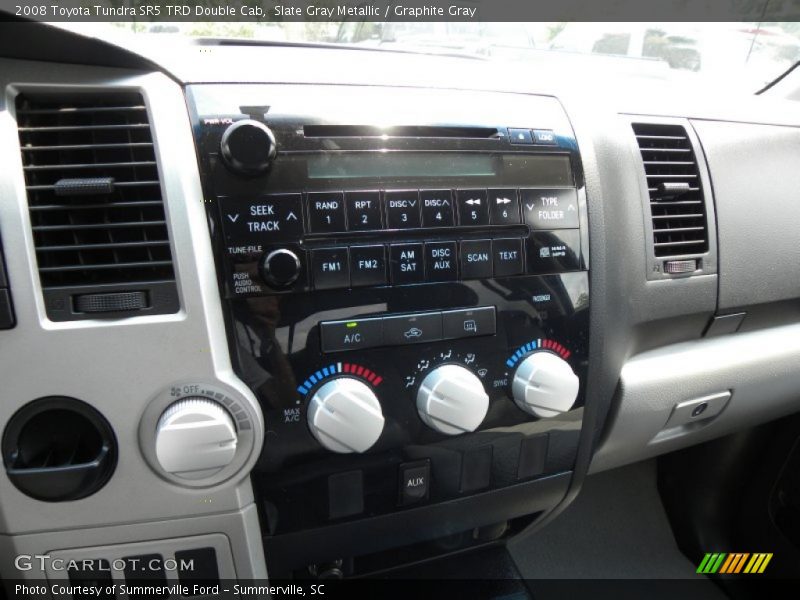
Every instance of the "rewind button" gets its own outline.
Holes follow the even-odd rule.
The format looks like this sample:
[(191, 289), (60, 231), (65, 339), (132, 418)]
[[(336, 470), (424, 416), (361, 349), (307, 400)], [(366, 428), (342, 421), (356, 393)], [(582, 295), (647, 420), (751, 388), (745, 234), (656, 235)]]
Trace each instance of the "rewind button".
[(457, 201), (459, 212), (459, 225), (464, 226), (489, 225), (489, 212), (487, 190), (457, 190)]

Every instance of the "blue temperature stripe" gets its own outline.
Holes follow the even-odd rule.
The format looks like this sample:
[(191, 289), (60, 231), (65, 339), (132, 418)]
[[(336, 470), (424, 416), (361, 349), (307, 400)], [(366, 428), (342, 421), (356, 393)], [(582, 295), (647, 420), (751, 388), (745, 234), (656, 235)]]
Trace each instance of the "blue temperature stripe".
[(308, 391), (304, 385), (300, 386), (297, 389), (298, 392), (304, 395), (307, 394)]
[(321, 380), (324, 376), (321, 370), (320, 370), (315, 373), (316, 377)]
[(507, 366), (512, 368), (515, 363), (513, 359), (508, 359), (506, 362)]
[(330, 374), (333, 375), (337, 373), (337, 368), (335, 364), (333, 364), (329, 366)]
[(328, 368), (329, 367), (324, 367), (322, 370), (324, 374), (324, 376), (328, 376), (331, 374)]
[(318, 380), (316, 376), (312, 374), (309, 378), (312, 384), (315, 384)]

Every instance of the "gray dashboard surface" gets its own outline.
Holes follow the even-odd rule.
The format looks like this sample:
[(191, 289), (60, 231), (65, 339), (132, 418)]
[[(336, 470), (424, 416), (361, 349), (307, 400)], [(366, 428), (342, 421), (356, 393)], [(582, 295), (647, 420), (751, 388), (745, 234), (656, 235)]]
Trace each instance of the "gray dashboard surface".
[(800, 154), (800, 128), (708, 121), (693, 121), (710, 168), (717, 211), (720, 265), (719, 298), (718, 302), (720, 311), (800, 297), (800, 234), (790, 224), (800, 223), (800, 203), (796, 200), (800, 185), (800, 171), (797, 167)]

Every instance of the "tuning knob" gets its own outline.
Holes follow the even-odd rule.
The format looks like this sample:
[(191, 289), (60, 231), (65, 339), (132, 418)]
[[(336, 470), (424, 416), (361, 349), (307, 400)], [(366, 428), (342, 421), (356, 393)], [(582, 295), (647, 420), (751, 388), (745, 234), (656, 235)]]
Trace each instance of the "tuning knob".
[(266, 172), (276, 155), (276, 142), (272, 131), (263, 123), (250, 119), (245, 119), (236, 122), (229, 126), (222, 135), (220, 146), (221, 155), (226, 164), (233, 170), (243, 175), (256, 176)]
[(441, 433), (453, 435), (474, 431), (481, 424), (488, 410), (489, 399), (479, 378), (469, 370), (458, 365), (448, 364), (435, 368), (423, 380), (417, 394), (417, 408), (420, 416), (427, 425)]
[(313, 396), (308, 407), (307, 420), (312, 434), (326, 449), (339, 453), (365, 452), (377, 441), (383, 431), (384, 419), (379, 401), (367, 385), (356, 379), (348, 377), (340, 377), (323, 384)]
[(521, 409), (539, 418), (550, 418), (569, 410), (575, 402), (579, 387), (579, 379), (567, 362), (561, 358), (549, 352), (542, 351), (531, 354), (520, 363), (513, 378), (512, 391), (515, 402)]
[(165, 471), (186, 479), (201, 479), (211, 476), (229, 464), (234, 458), (238, 441), (235, 424), (228, 411), (215, 401), (202, 397), (190, 397), (179, 401), (169, 407), (162, 415), (157, 424), (155, 443), (158, 462)]
[(302, 267), (300, 259), (295, 252), (285, 248), (278, 248), (264, 255), (260, 265), (260, 272), (265, 281), (272, 287), (278, 289), (287, 287), (294, 283), (298, 278), (301, 272)]

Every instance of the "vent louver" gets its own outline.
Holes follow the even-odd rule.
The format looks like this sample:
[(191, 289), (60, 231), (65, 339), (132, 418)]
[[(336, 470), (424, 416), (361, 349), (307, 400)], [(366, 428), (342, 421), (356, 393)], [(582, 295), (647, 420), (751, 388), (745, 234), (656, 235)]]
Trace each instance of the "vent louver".
[(48, 315), (54, 307), (60, 319), (75, 318), (73, 302), (78, 294), (139, 290), (158, 295), (136, 310), (152, 309), (156, 312), (170, 312), (175, 299), (175, 279), (157, 162), (146, 107), (139, 93), (43, 94), (18, 95), (16, 106), (17, 120), (30, 215), (41, 283), (47, 299), (61, 298), (61, 302), (48, 302)]
[(663, 258), (702, 254), (708, 250), (708, 231), (705, 201), (699, 170), (691, 142), (684, 127), (680, 125), (634, 123), (633, 128), (641, 153), (647, 178), (653, 229), (654, 257)]

